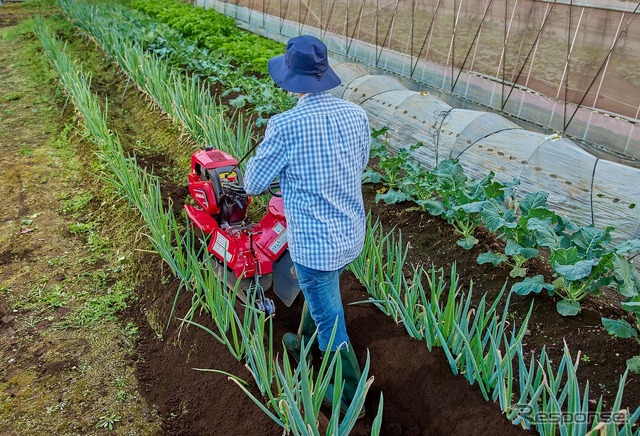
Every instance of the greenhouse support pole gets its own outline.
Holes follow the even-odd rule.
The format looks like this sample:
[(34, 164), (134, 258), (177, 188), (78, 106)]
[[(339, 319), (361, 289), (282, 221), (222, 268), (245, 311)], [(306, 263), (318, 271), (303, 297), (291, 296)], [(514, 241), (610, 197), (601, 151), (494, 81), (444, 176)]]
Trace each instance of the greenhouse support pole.
[(306, 21), (306, 16), (308, 12), (309, 8), (306, 9), (304, 17), (302, 16), (302, 12), (303, 2), (299, 0), (298, 5), (298, 17), (297, 21), (298, 27), (298, 35), (302, 35), (304, 30), (304, 26)]
[[(506, 68), (507, 42), (509, 38), (512, 25), (513, 21), (518, 5), (518, 0), (516, 0), (511, 16), (508, 27), (505, 28), (502, 53), (501, 52), (500, 64), (498, 68), (498, 72), (502, 70), (501, 98), (501, 107), (504, 108), (506, 104), (505, 97), (505, 90)], [(506, 18), (508, 10), (508, 0), (505, 0), (505, 27), (506, 25)]]
[[(431, 26), (429, 37), (428, 45), (427, 46), (427, 50), (425, 55), (425, 59), (429, 59), (429, 55), (433, 36), (434, 28), (435, 27)], [(437, 15), (437, 8), (436, 11), (432, 20), (432, 22), (434, 22)], [(440, 3), (439, 1), (438, 6), (439, 8)]]
[[(439, 8), (443, 0), (438, 0), (437, 4), (430, 23), (421, 46), (420, 50), (417, 55), (415, 62), (411, 70), (410, 77), (413, 77), (416, 68), (423, 51), (428, 40), (430, 45), (432, 30), (433, 32), (433, 25)], [(428, 58), (428, 47), (427, 52), (425, 56), (425, 60), (429, 59)]]
[[(479, 41), (481, 37), (482, 26), (479, 30), (476, 39), (474, 36), (474, 40), (477, 39), (473, 52), (473, 54), (471, 62), (469, 69), (471, 71), (473, 71), (474, 66), (477, 53), (479, 45), (480, 45)], [(489, 0), (488, 3), (492, 3), (492, 0)]]
[[(307, 12), (305, 15), (305, 24), (309, 15), (310, 15), (320, 23), (322, 23), (322, 19), (318, 17), (318, 16), (313, 10), (311, 5), (313, 0), (309, 0), (309, 2), (308, 3), (303, 0), (301, 1), (307, 8)], [(322, 6), (323, 2), (321, 0), (320, 2), (321, 17), (322, 15)], [(318, 26), (319, 29), (322, 26)], [(317, 26), (313, 26), (311, 27), (315, 27)]]
[[(517, 66), (522, 53), (522, 50), (524, 45), (524, 41), (530, 27), (530, 23), (532, 19), (535, 6), (535, 3), (531, 3), (531, 5), (527, 13), (527, 16), (521, 40), (514, 64)], [(511, 76), (511, 82), (513, 83), (516, 76), (515, 69), (514, 69)], [(472, 66), (473, 69), (473, 63)]]
[(335, 6), (336, 0), (333, 0), (331, 7), (329, 11), (329, 16), (328, 16), (326, 24), (324, 24), (324, 27), (322, 35), (322, 36), (323, 41), (325, 37), (330, 25), (331, 21), (333, 17), (333, 13), (335, 9)]
[(346, 12), (345, 17), (344, 28), (343, 32), (345, 39), (345, 50), (348, 44), (348, 26), (349, 16), (350, 4), (350, 0), (347, 0), (346, 7)]
[[(284, 14), (281, 18), (281, 21), (279, 33), (282, 34), (282, 30), (284, 26), (284, 22), (286, 21), (286, 17), (287, 17), (291, 0), (287, 0), (287, 3), (285, 7)], [(280, 12), (282, 11), (282, 7), (281, 6), (279, 10)]]
[[(599, 97), (603, 83), (608, 67), (610, 60), (610, 56), (606, 56), (606, 63), (603, 70), (593, 103), (593, 107), (596, 108), (597, 106), (597, 101)], [(610, 49), (613, 49), (618, 35), (619, 35), (624, 19), (625, 14), (624, 11), (621, 15), (621, 18), (616, 31), (616, 36), (614, 37), (614, 41)]]
[(355, 38), (357, 32), (360, 28), (365, 1), (362, 1), (361, 4), (360, 9), (356, 23), (356, 24), (350, 38), (349, 38), (347, 47), (346, 48), (345, 56), (348, 56), (352, 45), (352, 43)]
[(532, 70), (533, 70), (533, 66), (539, 45), (540, 37), (549, 16), (549, 11), (550, 7), (553, 8), (557, 2), (557, 0), (551, 5), (547, 4), (545, 13), (545, 17), (542, 23), (539, 34), (534, 43), (533, 55), (532, 55), (530, 67), (527, 75), (527, 79), (525, 83), (525, 87), (528, 87), (529, 82)]
[(262, 27), (263, 29), (266, 28), (266, 19), (267, 11), (270, 7), (270, 2), (271, 0), (265, 5), (265, 0), (263, 0), (262, 9)]
[(454, 90), (459, 79), (470, 54), (475, 45), (477, 48), (477, 40), (479, 37), (481, 29), (485, 19), (488, 14), (488, 12), (493, 0), (488, 0), (486, 4), (484, 12), (475, 34), (473, 39), (471, 43), (456, 77), (451, 90)]
[[(556, 0), (551, 6), (547, 5), (544, 17), (537, 34), (533, 44), (530, 49), (516, 77), (512, 82), (511, 88), (509, 92), (505, 101), (505, 106), (512, 93), (530, 57), (533, 52), (533, 57), (531, 57), (531, 63), (525, 84), (525, 86), (528, 86), (529, 79), (533, 65), (533, 61), (535, 57), (535, 53), (537, 49), (541, 35), (543, 31), (547, 21), (550, 16), (554, 6), (558, 1)], [(500, 109), (504, 109), (504, 105), (503, 107)]]
[[(573, 0), (571, 0), (569, 16), (569, 22), (568, 29), (569, 37), (568, 35), (567, 54), (565, 64), (562, 75), (556, 96), (557, 100), (560, 95), (562, 89), (563, 83), (568, 82), (568, 74), (570, 59), (574, 46), (581, 20), (584, 12), (584, 7), (582, 10), (579, 22), (575, 33), (571, 39), (572, 8)], [(565, 93), (567, 86), (565, 83)], [(565, 78), (567, 79), (565, 82)]]
[[(378, 24), (378, 11), (380, 11), (380, 9), (376, 9), (379, 7), (379, 0), (376, 0), (376, 4), (377, 8), (370, 11), (362, 14), (362, 18), (364, 21), (364, 18), (370, 15), (373, 15), (375, 20), (374, 23), (374, 31), (377, 32)], [(374, 44), (374, 46), (377, 41), (377, 33), (376, 36), (375, 38), (373, 33), (370, 41), (362, 38), (358, 39), (367, 43)], [(383, 9), (387, 7), (385, 6), (384, 5)], [(387, 5), (388, 7), (391, 3)]]
[(593, 197), (594, 187), (594, 182), (596, 171), (597, 166), (600, 159), (596, 158), (593, 168), (592, 173), (591, 179), (590, 194), (590, 205), (591, 219), (591, 223), (594, 227), (595, 225), (594, 214)]
[[(379, 15), (380, 14), (376, 13), (374, 23), (374, 34), (373, 43), (375, 46), (377, 51), (378, 43), (379, 23)], [(376, 0), (376, 11), (381, 11), (380, 6), (380, 0)]]
[(410, 54), (410, 65), (413, 65), (414, 53), (414, 41), (415, 21), (417, 4), (416, 0), (412, 0), (412, 7), (411, 22), (409, 35), (409, 39), (407, 42), (407, 50)]
[(506, 51), (506, 42), (509, 37), (514, 15), (518, 5), (518, 0), (516, 0), (512, 14), (507, 27), (507, 23), (506, 25), (507, 20), (506, 18), (508, 10), (508, 0), (505, 0), (505, 15), (504, 20), (505, 28), (503, 42), (503, 46), (499, 63), (495, 77), (500, 77), (500, 71), (503, 70), (503, 64), (505, 63)]
[[(464, 0), (460, 0), (459, 5), (456, 12), (456, 4), (457, 0), (454, 0), (454, 15), (452, 23), (452, 35), (448, 54), (446, 64), (448, 64), (451, 58), (451, 75), (450, 80), (451, 85), (453, 85), (453, 81), (455, 64), (455, 40), (457, 27), (461, 9)], [(445, 89), (445, 83), (443, 82), (441, 88)], [(446, 80), (446, 76), (447, 75), (443, 76), (443, 81), (447, 81)]]
[(386, 32), (383, 42), (382, 46), (376, 56), (376, 61), (375, 66), (378, 67), (380, 58), (382, 54), (384, 47), (387, 42), (388, 38), (390, 42), (390, 36), (392, 32), (392, 28), (394, 23), (398, 8), (399, 4), (399, 0), (396, 0), (393, 14)]
[(571, 56), (574, 48), (578, 33), (585, 9), (583, 6), (580, 16), (573, 38), (571, 38), (571, 31), (573, 15), (573, 0), (571, 0), (569, 7), (569, 17), (567, 54), (566, 61), (556, 97), (559, 98), (560, 92), (564, 81), (564, 94), (563, 117), (563, 131), (565, 131), (567, 123), (566, 123), (568, 100), (569, 79)]
[[(249, 6), (249, 12), (248, 23), (251, 23), (252, 21), (252, 17), (256, 0), (251, 0), (251, 2)], [(239, 8), (236, 8), (236, 12), (238, 9)]]

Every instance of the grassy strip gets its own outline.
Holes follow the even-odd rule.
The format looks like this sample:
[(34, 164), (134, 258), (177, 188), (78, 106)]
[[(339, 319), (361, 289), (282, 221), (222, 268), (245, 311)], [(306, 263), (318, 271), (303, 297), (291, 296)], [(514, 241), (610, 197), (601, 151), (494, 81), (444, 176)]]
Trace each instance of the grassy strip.
[[(88, 88), (89, 79), (75, 69), (59, 44), (44, 27), (40, 26), (38, 33), (64, 86), (84, 119), (85, 126), (100, 149), (98, 154), (110, 171), (104, 177), (115, 186), (130, 203), (138, 209), (147, 224), (151, 243), (180, 279), (184, 287), (193, 292), (195, 301), (210, 311), (218, 328), (218, 333), (211, 332), (214, 337), (225, 344), (236, 358), (244, 358), (263, 396), (268, 398), (268, 406), (273, 407), (273, 412), (244, 388), (254, 401), (279, 425), (296, 434), (303, 434), (313, 428), (313, 434), (319, 434), (317, 427), (320, 404), (330, 380), (340, 378), (340, 367), (337, 358), (325, 363), (315, 378), (306, 361), (306, 349), (298, 367), (293, 368), (285, 356), (282, 369), (274, 359), (272, 330), (266, 328), (272, 321), (248, 304), (242, 319), (235, 313), (233, 305), (235, 298), (216, 278), (208, 262), (201, 263), (199, 254), (193, 249), (193, 237), (189, 231), (182, 237), (171, 209), (164, 211), (157, 179), (140, 168), (135, 159), (124, 154), (117, 137), (110, 133), (102, 109)], [(356, 422), (357, 416), (364, 404), (364, 399), (373, 379), (368, 377), (368, 359), (354, 401), (343, 419), (339, 421), (339, 404), (333, 408), (330, 426), (338, 429), (337, 434), (347, 434)], [(262, 339), (267, 330), (269, 334), (266, 348)], [(381, 408), (377, 420), (381, 419)]]
[[(0, 184), (3, 194), (0, 204), (4, 218), (0, 227), (0, 303), (3, 337), (0, 343), (0, 426), (2, 434), (53, 434), (97, 432), (96, 427), (108, 421), (120, 432), (151, 434), (160, 430), (160, 421), (141, 397), (131, 360), (138, 334), (135, 324), (123, 310), (137, 299), (133, 284), (138, 271), (131, 268), (139, 259), (135, 249), (145, 245), (134, 241), (136, 228), (128, 225), (131, 212), (121, 204), (113, 204), (112, 191), (97, 183), (90, 183), (93, 159), (82, 152), (86, 144), (73, 130), (73, 111), (59, 112), (63, 102), (56, 93), (57, 80), (33, 30), (36, 24), (31, 15), (60, 13), (52, 2), (33, 1), (0, 6), (4, 27), (0, 28), (0, 90), (0, 144)], [(70, 23), (52, 18), (47, 21), (58, 33), (71, 35)], [(129, 245), (116, 249), (118, 242), (127, 240)], [(23, 227), (29, 234), (16, 235)]]
[[(372, 295), (368, 302), (372, 303), (398, 323), (402, 323), (411, 337), (425, 342), (430, 350), (436, 345), (443, 348), (454, 374), (461, 374), (472, 384), (477, 383), (485, 399), (498, 402), (510, 421), (527, 429), (534, 428), (542, 434), (585, 435), (588, 431), (604, 428), (607, 435), (634, 435), (640, 415), (640, 407), (633, 412), (621, 404), (628, 370), (620, 379), (617, 395), (611, 413), (602, 412), (602, 397), (593, 411), (590, 407), (589, 383), (582, 389), (577, 378), (580, 352), (574, 362), (566, 345), (558, 369), (554, 371), (544, 347), (538, 359), (532, 358), (527, 364), (522, 342), (533, 307), (518, 330), (515, 325), (510, 330), (507, 318), (510, 293), (507, 297), (502, 315), (496, 311), (505, 289), (489, 307), (484, 295), (475, 309), (471, 307), (472, 288), (467, 294), (461, 293), (454, 265), (447, 286), (443, 271), (416, 267), (409, 281), (402, 272), (407, 249), (400, 238), (384, 231), (378, 222), (369, 222), (364, 252), (349, 267)], [(519, 392), (514, 387), (518, 380)]]

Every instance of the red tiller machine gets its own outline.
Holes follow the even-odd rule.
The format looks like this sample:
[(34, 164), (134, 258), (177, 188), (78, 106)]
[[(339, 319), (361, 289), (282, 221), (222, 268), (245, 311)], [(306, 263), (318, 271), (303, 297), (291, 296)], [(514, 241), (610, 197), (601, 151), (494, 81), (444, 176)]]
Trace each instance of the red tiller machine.
[(287, 229), (282, 198), (277, 191), (280, 185), (276, 182), (270, 186), (269, 191), (273, 196), (269, 202), (267, 213), (258, 223), (246, 223), (247, 208), (252, 199), (244, 191), (242, 174), (237, 160), (223, 151), (208, 147), (194, 153), (191, 159), (191, 173), (188, 177), (189, 191), (196, 205), (185, 205), (186, 212), (200, 240), (206, 244), (209, 260), (213, 266), (217, 276), (232, 289), (239, 280), (238, 297), (245, 303), (250, 293), (255, 293), (255, 301), (258, 308), (268, 314), (275, 314), (275, 303), (265, 296), (265, 291), (272, 287), (274, 292), (287, 306), (291, 306), (300, 290), (293, 263), (288, 250)]

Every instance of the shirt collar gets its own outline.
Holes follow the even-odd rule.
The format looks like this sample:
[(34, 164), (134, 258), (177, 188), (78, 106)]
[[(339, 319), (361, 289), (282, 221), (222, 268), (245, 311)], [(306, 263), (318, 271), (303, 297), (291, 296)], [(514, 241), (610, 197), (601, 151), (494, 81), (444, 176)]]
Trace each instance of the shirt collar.
[(297, 105), (307, 104), (309, 102), (320, 99), (324, 98), (329, 95), (329, 91), (320, 91), (322, 92), (309, 93), (305, 94), (301, 97), (298, 100)]

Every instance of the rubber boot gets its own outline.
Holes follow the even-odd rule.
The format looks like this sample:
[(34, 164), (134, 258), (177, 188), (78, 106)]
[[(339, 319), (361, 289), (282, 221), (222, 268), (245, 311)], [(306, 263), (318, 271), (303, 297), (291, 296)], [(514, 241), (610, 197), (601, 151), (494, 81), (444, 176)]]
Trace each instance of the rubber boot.
[[(303, 305), (300, 323), (297, 334), (291, 333), (287, 333), (283, 336), (283, 340), (285, 347), (292, 355), (298, 362), (300, 355), (300, 351), (302, 343), (307, 344), (316, 331), (316, 325), (312, 317), (306, 301), (305, 301)], [(315, 341), (314, 347), (317, 347), (317, 338)], [(311, 359), (311, 352), (307, 357)]]
[[(342, 415), (346, 413), (354, 398), (361, 375), (361, 370), (351, 342), (349, 340), (347, 347), (343, 348), (338, 351), (332, 351), (325, 354), (325, 358), (331, 359), (327, 362), (331, 362), (335, 353), (339, 353), (342, 365), (342, 376), (343, 380), (342, 385), (343, 392), (342, 392), (340, 408)], [(333, 401), (334, 384), (330, 383), (324, 398), (325, 405), (332, 405)], [(364, 418), (365, 413), (364, 406), (358, 415), (358, 419)]]

